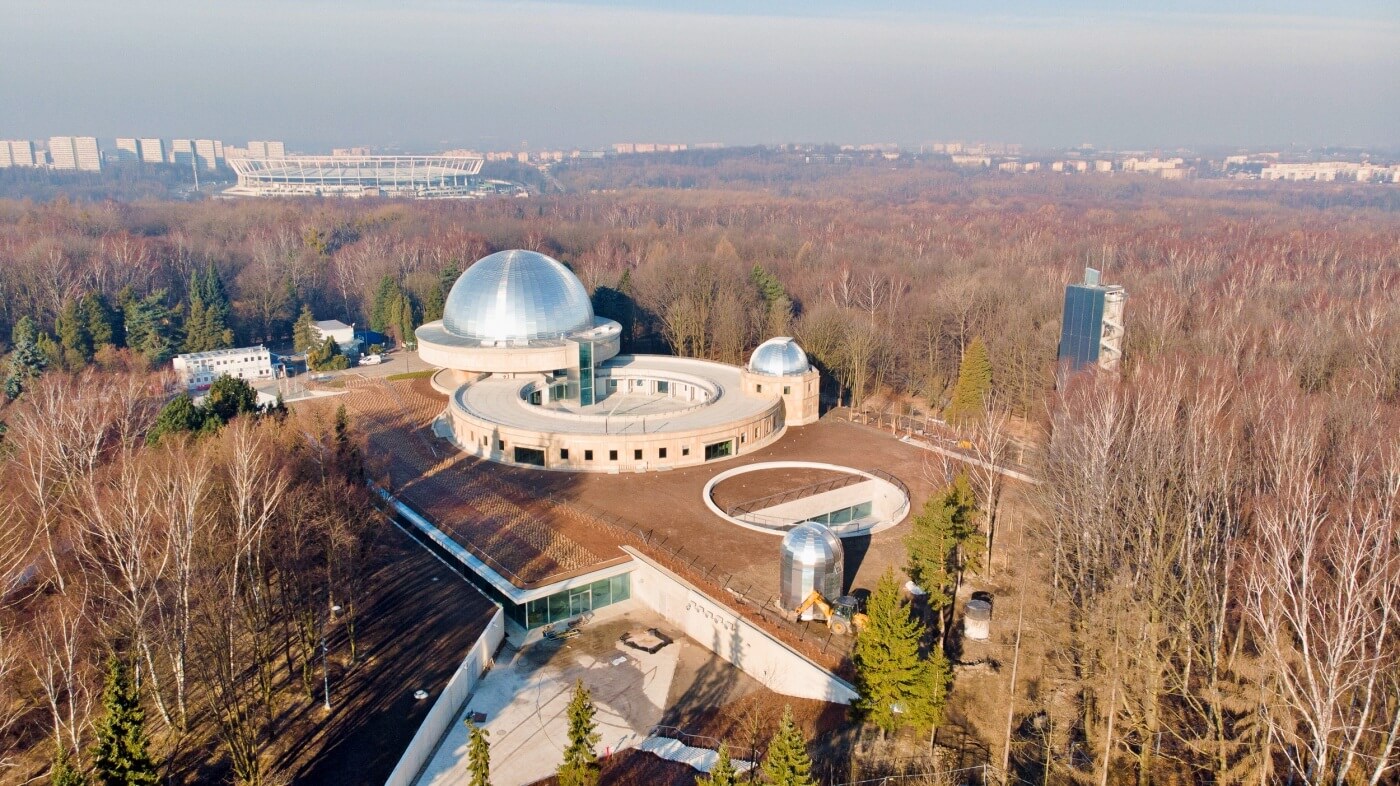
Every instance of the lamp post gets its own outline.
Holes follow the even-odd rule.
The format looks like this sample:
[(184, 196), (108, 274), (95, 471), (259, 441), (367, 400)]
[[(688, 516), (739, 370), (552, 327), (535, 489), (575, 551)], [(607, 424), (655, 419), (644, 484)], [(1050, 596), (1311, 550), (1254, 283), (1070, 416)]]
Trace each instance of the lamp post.
[(323, 674), (324, 708), (329, 712), (332, 708), (329, 690), (327, 630), (329, 623), (341, 609), (341, 605), (331, 605), (326, 621), (321, 627), (321, 637), (320, 641), (322, 658)]

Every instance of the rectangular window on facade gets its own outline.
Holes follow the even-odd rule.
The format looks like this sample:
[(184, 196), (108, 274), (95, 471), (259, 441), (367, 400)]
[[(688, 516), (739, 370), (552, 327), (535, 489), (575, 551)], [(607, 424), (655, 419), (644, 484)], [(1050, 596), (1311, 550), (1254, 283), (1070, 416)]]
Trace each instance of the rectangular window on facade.
[(505, 444), (503, 440), (498, 440), (497, 442), (497, 446), (498, 450), (504, 450), (505, 446)]
[(690, 455), (690, 449), (687, 445), (682, 448), (682, 456), (684, 457)]
[(585, 461), (593, 461), (593, 450), (585, 450), (584, 457)]
[(563, 447), (560, 451), (560, 456), (561, 460), (569, 460), (569, 449)]
[(667, 458), (667, 448), (663, 447), (659, 449), (659, 458), (663, 459)]
[(643, 451), (640, 449), (634, 449), (634, 460), (640, 461), (643, 457)]
[(762, 384), (757, 384), (756, 387), (756, 392), (758, 393), (762, 393), (763, 388)]
[(609, 450), (609, 461), (617, 461), (618, 457), (618, 450)]
[(658, 381), (656, 384), (658, 393), (669, 393), (669, 383), (666, 381)]
[(729, 456), (733, 454), (734, 442), (732, 439), (716, 443), (705, 445), (705, 459), (707, 461)]
[(790, 386), (784, 386), (783, 389), (783, 395), (787, 395), (791, 393), (791, 389)]
[(743, 444), (746, 443), (747, 433), (741, 433), (740, 437), (740, 441), (742, 445)]

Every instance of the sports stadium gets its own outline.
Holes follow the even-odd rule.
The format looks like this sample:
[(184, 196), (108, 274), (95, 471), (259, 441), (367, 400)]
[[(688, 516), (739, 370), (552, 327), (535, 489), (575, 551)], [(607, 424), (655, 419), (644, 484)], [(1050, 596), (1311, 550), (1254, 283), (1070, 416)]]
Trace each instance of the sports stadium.
[(512, 184), (480, 178), (483, 158), (467, 156), (442, 155), (438, 156), (296, 156), (228, 158), (227, 163), (237, 174), (237, 184), (223, 193), (229, 196), (271, 197), (276, 196), (388, 197), (419, 199), (463, 199), (516, 191)]

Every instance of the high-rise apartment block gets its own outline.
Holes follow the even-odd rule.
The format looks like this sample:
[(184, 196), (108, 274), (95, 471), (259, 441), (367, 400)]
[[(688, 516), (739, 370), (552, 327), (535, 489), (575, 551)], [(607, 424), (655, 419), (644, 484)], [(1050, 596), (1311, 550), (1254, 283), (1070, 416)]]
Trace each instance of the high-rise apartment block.
[(31, 167), (36, 166), (36, 158), (33, 143), (28, 140), (0, 140), (0, 168), (17, 167)]
[(285, 147), (283, 142), (279, 141), (269, 141), (255, 140), (249, 142), (247, 146), (247, 156), (253, 158), (278, 158), (285, 157)]
[(68, 170), (101, 171), (101, 154), (96, 138), (64, 136), (50, 138), (49, 147), (50, 165), (55, 169)]
[(194, 161), (194, 143), (188, 139), (172, 139), (170, 158), (170, 162), (179, 166), (188, 167), (192, 165)]
[(194, 140), (194, 155), (200, 168), (211, 170), (217, 169), (222, 156), (222, 143), (207, 139)]
[(117, 138), (113, 157), (115, 160), (128, 161), (139, 161), (139, 147), (137, 138)]
[(158, 138), (142, 138), (138, 140), (139, 160), (143, 163), (166, 163), (166, 156), (164, 146), (162, 140)]
[(1123, 286), (1100, 284), (1100, 271), (1086, 267), (1084, 282), (1066, 286), (1061, 337), (1058, 356), (1060, 362), (1074, 371), (1092, 365), (1109, 372), (1117, 371), (1121, 361), (1124, 330), (1124, 313), (1127, 295)]

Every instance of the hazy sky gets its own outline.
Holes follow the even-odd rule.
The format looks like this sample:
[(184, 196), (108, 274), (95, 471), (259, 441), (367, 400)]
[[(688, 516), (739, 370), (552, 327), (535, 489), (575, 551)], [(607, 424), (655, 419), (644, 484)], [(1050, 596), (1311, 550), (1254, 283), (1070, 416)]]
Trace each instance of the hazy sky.
[(247, 0), (4, 0), (0, 20), (0, 138), (65, 134), (282, 139), (302, 150), (361, 144), (431, 150), (452, 146), (516, 147), (599, 146), (623, 140), (745, 143), (973, 140), (1112, 146), (1346, 144), (1400, 147), (1400, 1), (1240, 2), (991, 2), (893, 1), (531, 2), (424, 0)]

